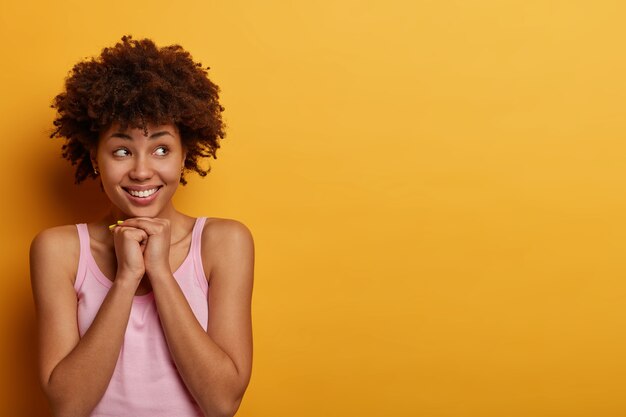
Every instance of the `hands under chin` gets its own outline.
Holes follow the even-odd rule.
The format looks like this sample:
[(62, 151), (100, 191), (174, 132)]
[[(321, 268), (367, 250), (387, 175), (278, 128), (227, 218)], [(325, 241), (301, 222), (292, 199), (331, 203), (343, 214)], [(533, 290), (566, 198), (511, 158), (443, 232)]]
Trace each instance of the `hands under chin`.
[(126, 230), (137, 240), (136, 236), (143, 236), (144, 240), (137, 243), (143, 251), (143, 260), (144, 270), (151, 282), (158, 279), (166, 279), (171, 277), (172, 273), (169, 260), (171, 239), (170, 224), (169, 220), (165, 219), (153, 218), (137, 217), (124, 220), (120, 225), (120, 231)]

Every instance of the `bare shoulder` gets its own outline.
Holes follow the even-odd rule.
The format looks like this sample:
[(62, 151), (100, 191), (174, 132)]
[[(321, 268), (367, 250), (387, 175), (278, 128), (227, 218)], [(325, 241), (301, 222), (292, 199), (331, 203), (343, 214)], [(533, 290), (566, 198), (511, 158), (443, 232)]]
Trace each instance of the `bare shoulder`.
[[(30, 257), (31, 271), (34, 272), (51, 268), (61, 273), (53, 275), (73, 279), (76, 273), (77, 263), (80, 251), (80, 245), (77, 230), (75, 225), (64, 225), (43, 230), (35, 236), (31, 243), (30, 250)], [(41, 275), (36, 273), (30, 275), (34, 279)], [(48, 273), (44, 276), (50, 276)]]
[(252, 234), (249, 228), (241, 222), (233, 219), (219, 218), (208, 218), (205, 224), (202, 235), (202, 257), (207, 277), (213, 275), (209, 273), (215, 271), (236, 263), (254, 263), (254, 242)]
[(222, 242), (225, 240), (235, 241), (239, 241), (239, 243), (252, 243), (253, 240), (251, 232), (247, 226), (241, 222), (233, 219), (219, 218), (207, 218), (203, 232), (203, 242), (207, 242), (208, 244)]

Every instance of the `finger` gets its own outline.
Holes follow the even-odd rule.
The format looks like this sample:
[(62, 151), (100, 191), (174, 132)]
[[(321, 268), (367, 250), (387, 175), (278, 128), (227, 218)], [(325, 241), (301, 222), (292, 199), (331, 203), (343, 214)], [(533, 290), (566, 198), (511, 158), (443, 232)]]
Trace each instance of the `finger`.
[(138, 228), (123, 226), (119, 226), (114, 229), (114, 234), (126, 239), (131, 239), (136, 241), (140, 243), (147, 241), (149, 235), (143, 230)]
[(143, 218), (139, 217), (137, 218), (131, 218), (123, 221), (122, 226), (132, 227), (143, 230), (149, 235), (162, 234), (169, 226), (169, 220), (165, 219), (147, 218)]

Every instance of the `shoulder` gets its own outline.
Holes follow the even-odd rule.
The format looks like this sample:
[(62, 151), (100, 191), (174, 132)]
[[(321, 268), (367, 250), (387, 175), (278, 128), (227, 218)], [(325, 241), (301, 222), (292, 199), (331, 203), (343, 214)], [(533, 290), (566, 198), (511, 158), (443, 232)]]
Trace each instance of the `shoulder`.
[(79, 241), (77, 229), (75, 225), (64, 225), (46, 229), (38, 233), (31, 242), (31, 253), (51, 252), (65, 252), (69, 249), (79, 249)]
[(76, 227), (75, 225), (64, 225), (43, 230), (36, 235), (31, 242), (30, 251), (30, 259), (31, 269), (49, 268), (53, 266), (58, 270), (70, 274), (76, 270), (78, 257), (80, 252), (80, 244)]
[(203, 242), (212, 243), (220, 242), (223, 243), (229, 242), (243, 244), (252, 244), (253, 240), (252, 233), (246, 225), (239, 221), (233, 219), (217, 218), (207, 218), (203, 232)]
[(206, 220), (202, 234), (202, 257), (207, 271), (218, 269), (233, 263), (253, 263), (254, 259), (254, 242), (252, 234), (250, 230), (246, 225), (239, 221), (232, 219), (219, 218), (211, 217)]

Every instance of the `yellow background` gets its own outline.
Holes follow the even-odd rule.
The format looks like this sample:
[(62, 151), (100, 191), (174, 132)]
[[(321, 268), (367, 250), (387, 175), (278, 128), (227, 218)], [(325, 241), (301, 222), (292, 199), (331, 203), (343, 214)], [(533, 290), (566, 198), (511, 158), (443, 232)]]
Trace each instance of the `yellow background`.
[(626, 51), (626, 6), (620, 1), (473, 0), (469, 1), (183, 1), (31, 2), (4, 0), (0, 7), (0, 83), (2, 218), (0, 301), (0, 416), (46, 416), (46, 404), (36, 382), (34, 316), (29, 285), (27, 252), (31, 238), (42, 228), (95, 219), (103, 200), (95, 183), (74, 187), (70, 165), (59, 158), (61, 142), (48, 139), (54, 113), (48, 106), (74, 63), (113, 44), (124, 34), (153, 38), (160, 46), (179, 42), (210, 70), (211, 77), (221, 88), (229, 134), (207, 179), (194, 178), (176, 197), (177, 207), (188, 214), (235, 218), (247, 224), (254, 233), (257, 255), (253, 308), (255, 347), (253, 376), (238, 417), (434, 416), (439, 417), (626, 416), (626, 292), (624, 252), (626, 189)]

